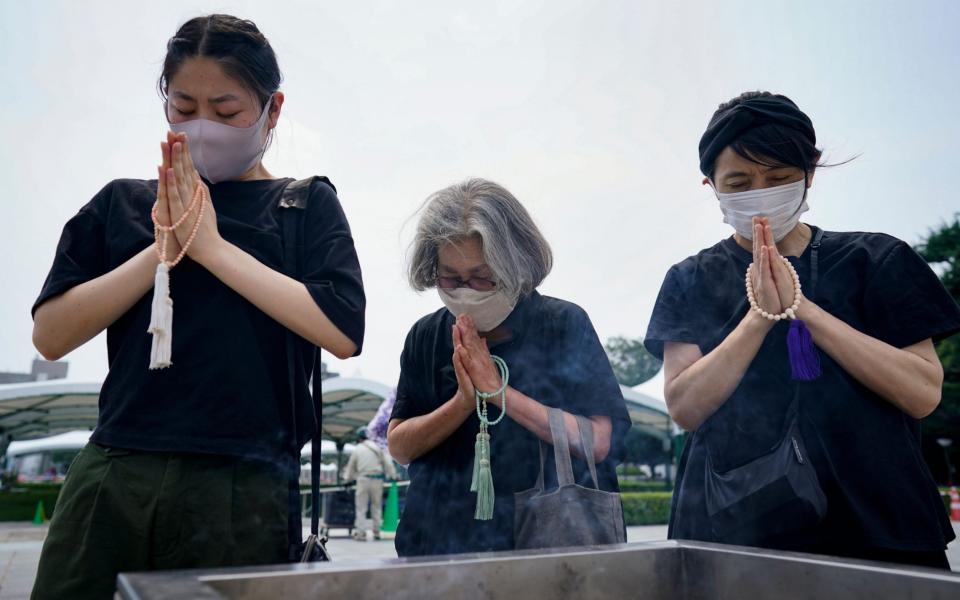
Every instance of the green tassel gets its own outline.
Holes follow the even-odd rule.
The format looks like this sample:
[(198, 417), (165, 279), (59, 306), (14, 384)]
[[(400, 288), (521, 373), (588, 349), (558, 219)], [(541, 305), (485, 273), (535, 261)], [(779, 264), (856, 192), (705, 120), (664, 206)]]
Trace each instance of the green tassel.
[(490, 520), (493, 518), (494, 500), (494, 490), (490, 459), (489, 434), (481, 434), (485, 437), (481, 441), (481, 450), (479, 462), (479, 469), (477, 491), (477, 501), (475, 515), (475, 520)]
[[(489, 520), (493, 519), (495, 496), (491, 466), (491, 455), (489, 427), (502, 421), (507, 412), (506, 397), (506, 391), (509, 379), (509, 370), (506, 364), (500, 357), (490, 356), (498, 368), (501, 376), (501, 385), (499, 389), (493, 392), (485, 392), (475, 389), (476, 411), (480, 426), (475, 445), (475, 458), (470, 491), (477, 493), (475, 520)], [(487, 399), (498, 396), (501, 400), (500, 415), (493, 421), (488, 421)]]
[(472, 479), (470, 490), (472, 492), (477, 492), (479, 483), (480, 461), (482, 452), (483, 436), (487, 435), (488, 438), (490, 434), (485, 434), (481, 432), (477, 434), (475, 445), (475, 459), (473, 468)]

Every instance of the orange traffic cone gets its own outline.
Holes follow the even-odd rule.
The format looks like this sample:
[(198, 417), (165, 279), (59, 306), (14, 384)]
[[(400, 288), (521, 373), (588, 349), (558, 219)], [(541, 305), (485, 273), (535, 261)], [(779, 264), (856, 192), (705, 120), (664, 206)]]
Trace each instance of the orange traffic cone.
[(956, 522), (960, 520), (960, 494), (958, 492), (956, 487), (951, 487), (949, 494), (950, 494), (951, 508), (951, 520)]

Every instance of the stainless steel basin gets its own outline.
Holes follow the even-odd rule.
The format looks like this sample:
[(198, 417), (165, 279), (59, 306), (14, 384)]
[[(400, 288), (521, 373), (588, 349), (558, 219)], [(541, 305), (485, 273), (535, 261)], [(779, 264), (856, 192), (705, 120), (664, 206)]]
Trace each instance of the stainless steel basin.
[(960, 600), (960, 575), (927, 569), (902, 567), (895, 565), (686, 541), (667, 541), (598, 547), (384, 560), (346, 561), (321, 564), (123, 574), (118, 579), (119, 596), (127, 600), (195, 599), (276, 600), (291, 598), (401, 599), (462, 598), (525, 600), (571, 598), (579, 600), (629, 598), (685, 600), (728, 599), (774, 599)]

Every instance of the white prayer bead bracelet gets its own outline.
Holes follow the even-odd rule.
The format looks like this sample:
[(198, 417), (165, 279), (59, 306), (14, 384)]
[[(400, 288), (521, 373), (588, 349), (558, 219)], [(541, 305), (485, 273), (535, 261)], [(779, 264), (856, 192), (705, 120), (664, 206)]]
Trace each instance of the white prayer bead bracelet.
[(787, 319), (797, 319), (796, 312), (798, 310), (802, 297), (801, 286), (798, 274), (790, 261), (785, 257), (781, 256), (781, 258), (791, 274), (793, 280), (794, 292), (794, 301), (791, 307), (787, 308), (783, 313), (777, 314), (770, 313), (762, 309), (756, 301), (751, 279), (751, 270), (754, 264), (753, 262), (747, 267), (745, 278), (745, 284), (747, 297), (751, 308), (767, 319), (773, 321), (779, 321)]

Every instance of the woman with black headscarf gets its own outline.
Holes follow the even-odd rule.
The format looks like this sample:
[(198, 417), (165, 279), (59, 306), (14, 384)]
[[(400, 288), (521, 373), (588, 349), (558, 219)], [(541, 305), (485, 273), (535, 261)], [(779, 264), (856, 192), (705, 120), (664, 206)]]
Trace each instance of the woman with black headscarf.
[(665, 362), (665, 397), (672, 416), (690, 435), (683, 453), (669, 536), (949, 568), (943, 548), (954, 536), (934, 482), (920, 455), (919, 419), (933, 412), (940, 400), (943, 372), (933, 343), (960, 330), (960, 310), (928, 266), (906, 243), (885, 234), (824, 231), (800, 221), (821, 155), (811, 120), (787, 97), (751, 91), (719, 106), (700, 142), (700, 168), (718, 198), (724, 221), (735, 229), (735, 235), (673, 266), (666, 275), (651, 320), (645, 346)]

